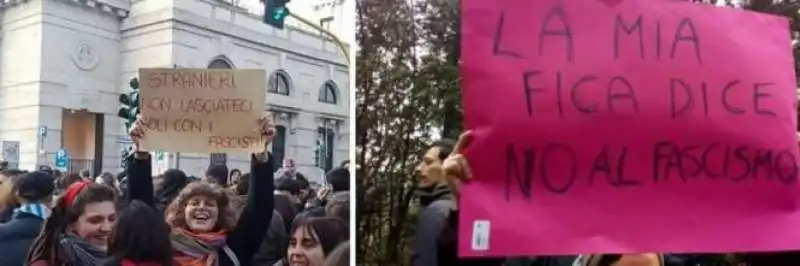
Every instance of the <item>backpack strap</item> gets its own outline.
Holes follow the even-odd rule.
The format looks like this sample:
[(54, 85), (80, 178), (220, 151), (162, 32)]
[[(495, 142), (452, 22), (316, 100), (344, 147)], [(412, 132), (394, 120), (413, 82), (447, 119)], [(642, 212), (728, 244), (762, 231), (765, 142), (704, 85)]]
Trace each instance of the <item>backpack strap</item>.
[[(226, 245), (222, 247), (223, 251), (227, 256), (233, 264), (235, 266), (239, 266), (241, 265), (236, 254), (235, 253), (228, 245)], [(218, 262), (219, 264), (219, 259)]]

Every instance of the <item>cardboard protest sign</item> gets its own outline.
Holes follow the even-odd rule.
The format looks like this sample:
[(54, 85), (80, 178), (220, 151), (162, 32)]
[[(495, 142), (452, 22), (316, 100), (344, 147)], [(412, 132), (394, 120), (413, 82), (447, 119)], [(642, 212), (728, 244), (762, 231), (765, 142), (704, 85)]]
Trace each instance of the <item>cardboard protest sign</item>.
[(179, 152), (213, 153), (218, 152), (254, 152), (263, 151), (263, 141), (257, 130), (257, 120), (265, 111), (265, 70), (193, 69), (170, 69), (140, 69), (139, 76), (141, 83), (141, 113), (146, 119), (148, 132), (146, 137), (141, 144), (143, 149)]
[(504, 0), (490, 1), (466, 0), (462, 2), (462, 70), (466, 126), (476, 133), (467, 153), (475, 180), (464, 185), (460, 208), (460, 256), (503, 256), (544, 254), (758, 251), (800, 249), (800, 186), (798, 179), (794, 74), (787, 19), (732, 9), (670, 1), (630, 0)]

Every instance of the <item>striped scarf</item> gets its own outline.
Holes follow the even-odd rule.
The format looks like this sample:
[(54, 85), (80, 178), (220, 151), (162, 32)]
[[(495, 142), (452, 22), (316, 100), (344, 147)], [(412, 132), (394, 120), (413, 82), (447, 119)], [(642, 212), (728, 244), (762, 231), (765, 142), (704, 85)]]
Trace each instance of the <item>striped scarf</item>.
[(33, 215), (42, 219), (45, 220), (49, 217), (50, 213), (49, 207), (42, 203), (26, 203), (13, 210), (14, 214), (20, 213), (24, 213)]
[(225, 232), (209, 233), (195, 233), (182, 229), (173, 229), (171, 236), (173, 249), (176, 251), (175, 261), (178, 266), (218, 266), (220, 257), (217, 250), (222, 249), (223, 251), (235, 266), (239, 266), (240, 263), (236, 255), (226, 244), (226, 238), (227, 234)]

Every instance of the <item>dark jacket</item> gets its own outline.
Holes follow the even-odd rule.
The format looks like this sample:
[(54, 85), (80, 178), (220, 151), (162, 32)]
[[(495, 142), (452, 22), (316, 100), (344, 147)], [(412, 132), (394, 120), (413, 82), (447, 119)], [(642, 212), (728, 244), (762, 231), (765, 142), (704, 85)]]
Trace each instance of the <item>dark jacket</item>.
[(280, 214), (275, 210), (268, 230), (257, 252), (254, 257), (253, 266), (271, 266), (287, 256), (287, 254), (289, 239), (288, 233), (285, 229), (283, 220)]
[(412, 266), (437, 266), (454, 265), (452, 264), (440, 264), (437, 258), (439, 251), (438, 238), (443, 229), (446, 224), (448, 215), (455, 205), (450, 189), (445, 185), (441, 185), (431, 188), (418, 189), (417, 193), (422, 207), (419, 213), (417, 223), (415, 237), (414, 248), (412, 256)]
[[(251, 166), (250, 185), (246, 202), (235, 229), (228, 234), (226, 243), (236, 255), (242, 266), (251, 266), (254, 255), (258, 249), (269, 227), (273, 212), (266, 211), (274, 208), (273, 196), (274, 185), (272, 181), (274, 172), (273, 165), (273, 158), (270, 154), (268, 162), (260, 162), (251, 154)], [(142, 160), (136, 159), (127, 165), (127, 176), (129, 177), (128, 192), (132, 200), (140, 200), (149, 205), (155, 207), (151, 170), (151, 159), (147, 158)], [(232, 260), (223, 251), (219, 250), (220, 257), (219, 266), (233, 266)]]
[(163, 214), (168, 206), (177, 196), (180, 191), (189, 184), (189, 179), (183, 171), (176, 169), (169, 169), (163, 173), (163, 180), (156, 187), (154, 192), (155, 196), (155, 205), (157, 210)]
[(4, 223), (10, 221), (13, 215), (13, 208), (6, 208), (1, 211), (0, 212), (0, 223)]
[(274, 194), (274, 209), (279, 212), (283, 220), (285, 231), (288, 232), (291, 230), (292, 223), (299, 212), (296, 207), (292, 202), (290, 198), (286, 195)]
[(43, 221), (40, 217), (26, 213), (17, 213), (12, 216), (11, 220), (0, 225), (0, 253), (3, 253), (0, 257), (0, 265), (7, 266), (21, 266), (25, 264), (28, 251), (31, 245), (40, 232)]

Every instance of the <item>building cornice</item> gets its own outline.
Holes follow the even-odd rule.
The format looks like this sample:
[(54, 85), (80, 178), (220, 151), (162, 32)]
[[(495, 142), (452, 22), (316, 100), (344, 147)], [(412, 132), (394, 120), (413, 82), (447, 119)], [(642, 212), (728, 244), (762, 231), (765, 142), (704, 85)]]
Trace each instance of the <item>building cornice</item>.
[(18, 5), (29, 2), (31, 0), (0, 0), (0, 10), (4, 9)]
[[(119, 19), (123, 19), (128, 17), (129, 13), (129, 2), (127, 7), (124, 5), (125, 1), (116, 1), (121, 3), (110, 3), (115, 1), (106, 0), (58, 0), (56, 1), (68, 2), (77, 5), (82, 6), (99, 11), (103, 13), (115, 16)], [(0, 0), (1, 1), (29, 1), (27, 0)]]

